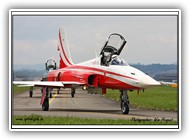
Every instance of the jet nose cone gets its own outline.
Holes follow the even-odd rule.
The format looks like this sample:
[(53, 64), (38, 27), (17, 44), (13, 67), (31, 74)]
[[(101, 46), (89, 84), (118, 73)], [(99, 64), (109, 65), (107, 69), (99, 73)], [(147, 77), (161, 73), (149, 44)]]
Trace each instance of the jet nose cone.
[(160, 86), (161, 85), (160, 82), (159, 82), (155, 80), (149, 76), (148, 75), (144, 75), (142, 80), (141, 81), (141, 86), (146, 87), (156, 86)]

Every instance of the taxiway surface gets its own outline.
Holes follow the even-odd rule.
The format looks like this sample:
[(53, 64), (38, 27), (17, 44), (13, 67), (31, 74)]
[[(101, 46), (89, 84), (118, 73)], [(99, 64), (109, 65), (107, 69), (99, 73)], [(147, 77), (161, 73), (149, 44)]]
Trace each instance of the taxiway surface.
[(136, 118), (143, 119), (148, 118), (152, 119), (157, 118), (164, 118), (177, 120), (177, 112), (159, 111), (149, 110), (145, 110), (133, 108), (131, 108), (129, 114), (124, 116), (121, 112), (120, 107), (120, 103), (107, 98), (101, 95), (97, 94), (89, 94), (85, 92), (82, 90), (75, 90), (77, 91), (74, 98), (71, 97), (70, 91), (71, 90), (67, 89), (58, 94), (54, 93), (52, 98), (49, 99), (50, 105), (49, 111), (42, 111), (41, 104), (40, 106), (41, 95), (40, 90), (35, 90), (32, 98), (29, 97), (28, 92), (26, 92), (12, 96), (12, 115), (28, 115), (35, 114), (45, 116), (69, 116), (73, 117), (90, 118), (95, 118), (102, 119), (100, 118), (121, 119), (129, 119)]

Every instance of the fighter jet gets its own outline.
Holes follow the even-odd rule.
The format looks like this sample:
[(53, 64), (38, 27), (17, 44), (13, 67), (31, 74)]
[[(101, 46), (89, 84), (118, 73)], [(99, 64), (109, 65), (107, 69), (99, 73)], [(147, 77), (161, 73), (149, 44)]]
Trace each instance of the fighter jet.
[[(123, 36), (117, 33), (113, 33), (109, 35), (99, 54), (96, 58), (81, 63), (75, 64), (72, 61), (67, 49), (68, 49), (68, 44), (66, 39), (66, 35), (63, 29), (61, 27), (58, 34), (58, 47), (57, 49), (60, 57), (59, 68), (57, 68), (56, 63), (53, 59), (49, 59), (46, 63), (46, 67), (47, 73), (44, 74), (41, 81), (13, 81), (13, 84), (17, 84), (23, 86), (37, 86), (42, 87), (42, 92), (41, 103), (43, 111), (49, 111), (49, 93), (51, 96), (51, 89), (58, 89), (71, 88), (71, 97), (74, 97), (77, 88), (81, 88), (89, 92), (94, 93), (100, 92), (102, 94), (106, 94), (106, 90), (109, 89), (119, 90), (120, 92), (121, 112), (124, 114), (128, 114), (130, 109), (129, 104), (128, 90), (139, 90), (154, 86), (160, 85), (160, 83), (141, 71), (129, 65), (124, 59), (120, 58), (120, 54), (125, 46), (127, 42)], [(30, 97), (34, 93), (30, 90)], [(80, 54), (77, 55), (80, 57)]]

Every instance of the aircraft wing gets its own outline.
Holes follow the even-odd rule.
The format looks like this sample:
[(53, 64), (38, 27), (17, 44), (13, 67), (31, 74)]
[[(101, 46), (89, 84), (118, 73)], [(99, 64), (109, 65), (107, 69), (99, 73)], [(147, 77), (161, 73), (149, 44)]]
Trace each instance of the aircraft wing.
[(42, 86), (51, 87), (65, 87), (67, 85), (82, 85), (86, 83), (82, 83), (73, 81), (64, 81), (66, 82), (62, 81), (61, 82), (55, 81), (13, 81), (13, 84), (21, 86), (37, 86), (44, 87)]

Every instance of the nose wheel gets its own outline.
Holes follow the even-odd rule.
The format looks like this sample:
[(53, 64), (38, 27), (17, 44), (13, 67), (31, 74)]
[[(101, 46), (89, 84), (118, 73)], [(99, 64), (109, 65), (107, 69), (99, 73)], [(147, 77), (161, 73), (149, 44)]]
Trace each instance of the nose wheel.
[(121, 104), (121, 110), (123, 114), (128, 114), (130, 109), (129, 108), (129, 99), (128, 95), (127, 90), (123, 90), (119, 91), (121, 92), (120, 98)]

